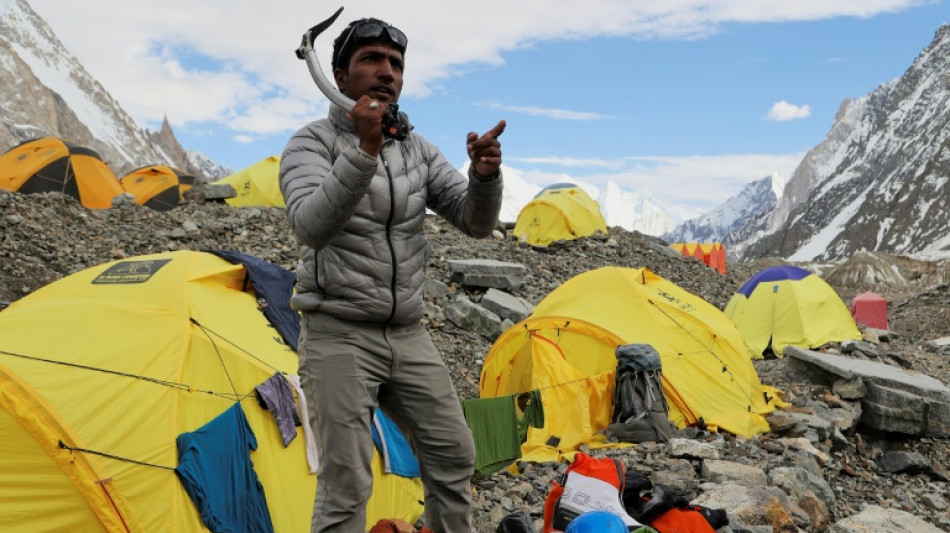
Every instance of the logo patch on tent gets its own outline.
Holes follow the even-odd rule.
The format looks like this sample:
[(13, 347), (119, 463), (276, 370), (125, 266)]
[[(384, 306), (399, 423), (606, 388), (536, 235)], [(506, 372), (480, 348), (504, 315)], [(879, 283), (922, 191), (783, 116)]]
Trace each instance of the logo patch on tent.
[(143, 283), (152, 277), (158, 270), (171, 261), (170, 259), (159, 259), (157, 260), (129, 261), (122, 261), (110, 267), (94, 279), (91, 284), (128, 284)]

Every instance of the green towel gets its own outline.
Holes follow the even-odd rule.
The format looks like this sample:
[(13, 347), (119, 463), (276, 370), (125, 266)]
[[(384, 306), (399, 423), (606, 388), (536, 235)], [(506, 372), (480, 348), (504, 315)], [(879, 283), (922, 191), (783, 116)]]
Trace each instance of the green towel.
[(515, 399), (517, 410), (523, 413), (521, 416), (516, 418), (519, 438), (519, 442), (524, 443), (527, 438), (528, 427), (544, 428), (544, 412), (540, 390), (533, 390), (529, 392), (516, 395)]
[(475, 469), (478, 474), (487, 475), (502, 469), (521, 457), (521, 452), (513, 395), (500, 397), (461, 400), (462, 407), (466, 422), (472, 433), (476, 451)]

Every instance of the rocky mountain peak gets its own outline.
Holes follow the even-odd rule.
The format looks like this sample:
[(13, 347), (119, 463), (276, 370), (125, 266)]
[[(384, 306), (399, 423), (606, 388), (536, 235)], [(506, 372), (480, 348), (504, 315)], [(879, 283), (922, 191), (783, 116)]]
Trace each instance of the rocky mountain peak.
[(797, 260), (827, 260), (844, 258), (861, 249), (902, 254), (950, 254), (950, 213), (940, 207), (950, 202), (950, 77), (950, 25), (945, 24), (937, 30), (935, 37), (900, 78), (884, 83), (866, 96), (843, 102), (824, 141), (807, 153), (784, 190), (783, 197), (774, 208), (746, 222), (733, 236), (742, 259), (770, 256), (779, 256)]
[(669, 242), (713, 242), (724, 241), (728, 244), (727, 238), (734, 238), (734, 233), (751, 219), (758, 217), (772, 209), (782, 198), (785, 182), (782, 176), (774, 173), (748, 184), (737, 194), (713, 210), (699, 217), (688, 220), (662, 237)]
[(158, 133), (151, 133), (140, 128), (125, 110), (61, 43), (47, 24), (24, 0), (0, 0), (0, 85), (0, 91), (5, 97), (0, 109), (0, 154), (24, 141), (43, 136), (55, 136), (92, 149), (99, 153), (118, 176), (145, 165), (163, 164), (177, 167), (202, 179), (214, 179), (226, 175), (225, 168), (215, 164), (196, 166), (175, 137), (167, 117)]

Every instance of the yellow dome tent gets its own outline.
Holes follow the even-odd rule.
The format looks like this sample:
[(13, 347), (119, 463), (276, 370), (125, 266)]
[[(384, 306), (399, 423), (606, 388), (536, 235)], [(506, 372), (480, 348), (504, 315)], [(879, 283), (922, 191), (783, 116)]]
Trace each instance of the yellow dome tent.
[[(39, 289), (0, 312), (0, 432), (4, 445), (0, 460), (0, 525), (20, 531), (139, 531), (198, 532), (207, 530), (173, 469), (177, 464), (176, 436), (198, 429), (239, 401), (259, 445), (249, 454), (265, 495), (275, 531), (293, 533), (309, 530), (317, 477), (309, 474), (302, 432), (285, 448), (272, 415), (260, 406), (253, 389), (277, 372), (296, 374), (297, 357), (258, 308), (257, 298), (246, 288), (246, 270), (211, 253), (182, 251), (131, 258), (86, 269)], [(382, 472), (378, 454), (374, 463), (375, 485), (368, 509), (368, 527), (381, 518), (400, 517), (411, 522), (421, 516), (422, 482)]]
[(159, 211), (166, 211), (178, 206), (184, 199), (182, 194), (195, 184), (195, 178), (181, 170), (163, 165), (141, 167), (120, 178), (120, 183), (123, 189), (133, 195), (137, 204), (146, 206)]
[(556, 240), (571, 240), (594, 235), (608, 235), (608, 229), (598, 203), (579, 187), (569, 183), (548, 186), (536, 195), (520, 212), (512, 233), (515, 238), (532, 245), (547, 246)]
[(45, 137), (22, 143), (0, 156), (0, 189), (23, 193), (59, 192), (76, 198), (84, 207), (98, 209), (110, 208), (112, 199), (123, 192), (121, 185), (113, 172), (95, 151), (52, 137)]
[[(529, 428), (528, 440), (522, 445), (523, 459), (540, 461), (556, 459), (559, 453), (594, 441), (593, 434), (606, 428), (612, 415), (617, 346), (636, 343), (651, 344), (661, 355), (664, 391), (670, 406), (670, 419), (679, 427), (696, 424), (701, 418), (707, 426), (746, 436), (770, 429), (764, 418), (778, 403), (774, 390), (761, 384), (737, 330), (716, 307), (645, 268), (605, 267), (575, 276), (546, 296), (527, 319), (508, 329), (496, 340), (485, 359), (480, 380), (480, 397), (495, 397), (541, 389), (545, 416), (545, 428)], [(558, 445), (548, 445), (552, 436), (559, 439)]]
[(769, 350), (778, 355), (783, 355), (786, 346), (792, 345), (807, 349), (815, 348), (827, 343), (850, 339), (861, 340), (861, 335), (847, 307), (831, 286), (817, 275), (796, 266), (776, 266), (762, 270), (751, 277), (731, 298), (724, 311), (740, 331), (753, 357), (760, 358)]
[(279, 186), (279, 172), (280, 156), (270, 156), (246, 168), (214, 182), (212, 184), (230, 184), (235, 190), (238, 196), (224, 200), (230, 205), (236, 207), (249, 207), (253, 206), (268, 207), (284, 207), (285, 205)]

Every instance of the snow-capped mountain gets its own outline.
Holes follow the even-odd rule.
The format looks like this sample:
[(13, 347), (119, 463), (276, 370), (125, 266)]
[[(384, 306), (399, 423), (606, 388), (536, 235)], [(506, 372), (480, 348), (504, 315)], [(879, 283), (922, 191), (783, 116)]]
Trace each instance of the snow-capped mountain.
[(749, 220), (761, 216), (774, 208), (782, 197), (785, 182), (780, 174), (774, 173), (759, 180), (749, 183), (739, 193), (711, 211), (699, 217), (688, 220), (661, 237), (668, 242), (725, 242), (730, 245), (727, 238)]
[[(572, 177), (565, 175), (558, 182), (565, 183), (574, 183), (600, 204), (602, 214), (609, 227), (619, 226), (629, 231), (636, 231), (649, 235), (658, 236), (672, 229), (673, 224), (666, 208), (648, 192), (637, 193), (621, 189), (615, 182), (610, 181), (602, 188)], [(503, 165), (504, 180), (505, 180), (501, 212), (499, 217), (502, 222), (514, 223), (523, 207), (533, 199), (547, 184), (541, 185), (529, 182), (519, 170)], [(463, 172), (467, 172), (467, 162), (462, 168)]]
[(93, 78), (57, 38), (45, 21), (35, 13), (26, 0), (0, 0), (0, 95), (0, 154), (23, 141), (43, 136), (55, 136), (93, 149), (100, 154), (118, 176), (142, 166), (162, 164), (177, 167), (200, 178), (213, 179), (227, 175), (230, 171), (199, 154), (185, 150), (179, 143), (166, 119), (158, 133), (140, 129), (131, 117), (97, 80)]
[(751, 219), (733, 233), (733, 250), (741, 260), (765, 256), (780, 256), (795, 260), (831, 260), (850, 256), (860, 249), (903, 254), (950, 254), (950, 173), (950, 25), (944, 24), (937, 31), (933, 40), (900, 78), (883, 84), (872, 92), (858, 99), (844, 101), (825, 140), (809, 152), (795, 171), (776, 207), (764, 215)]

